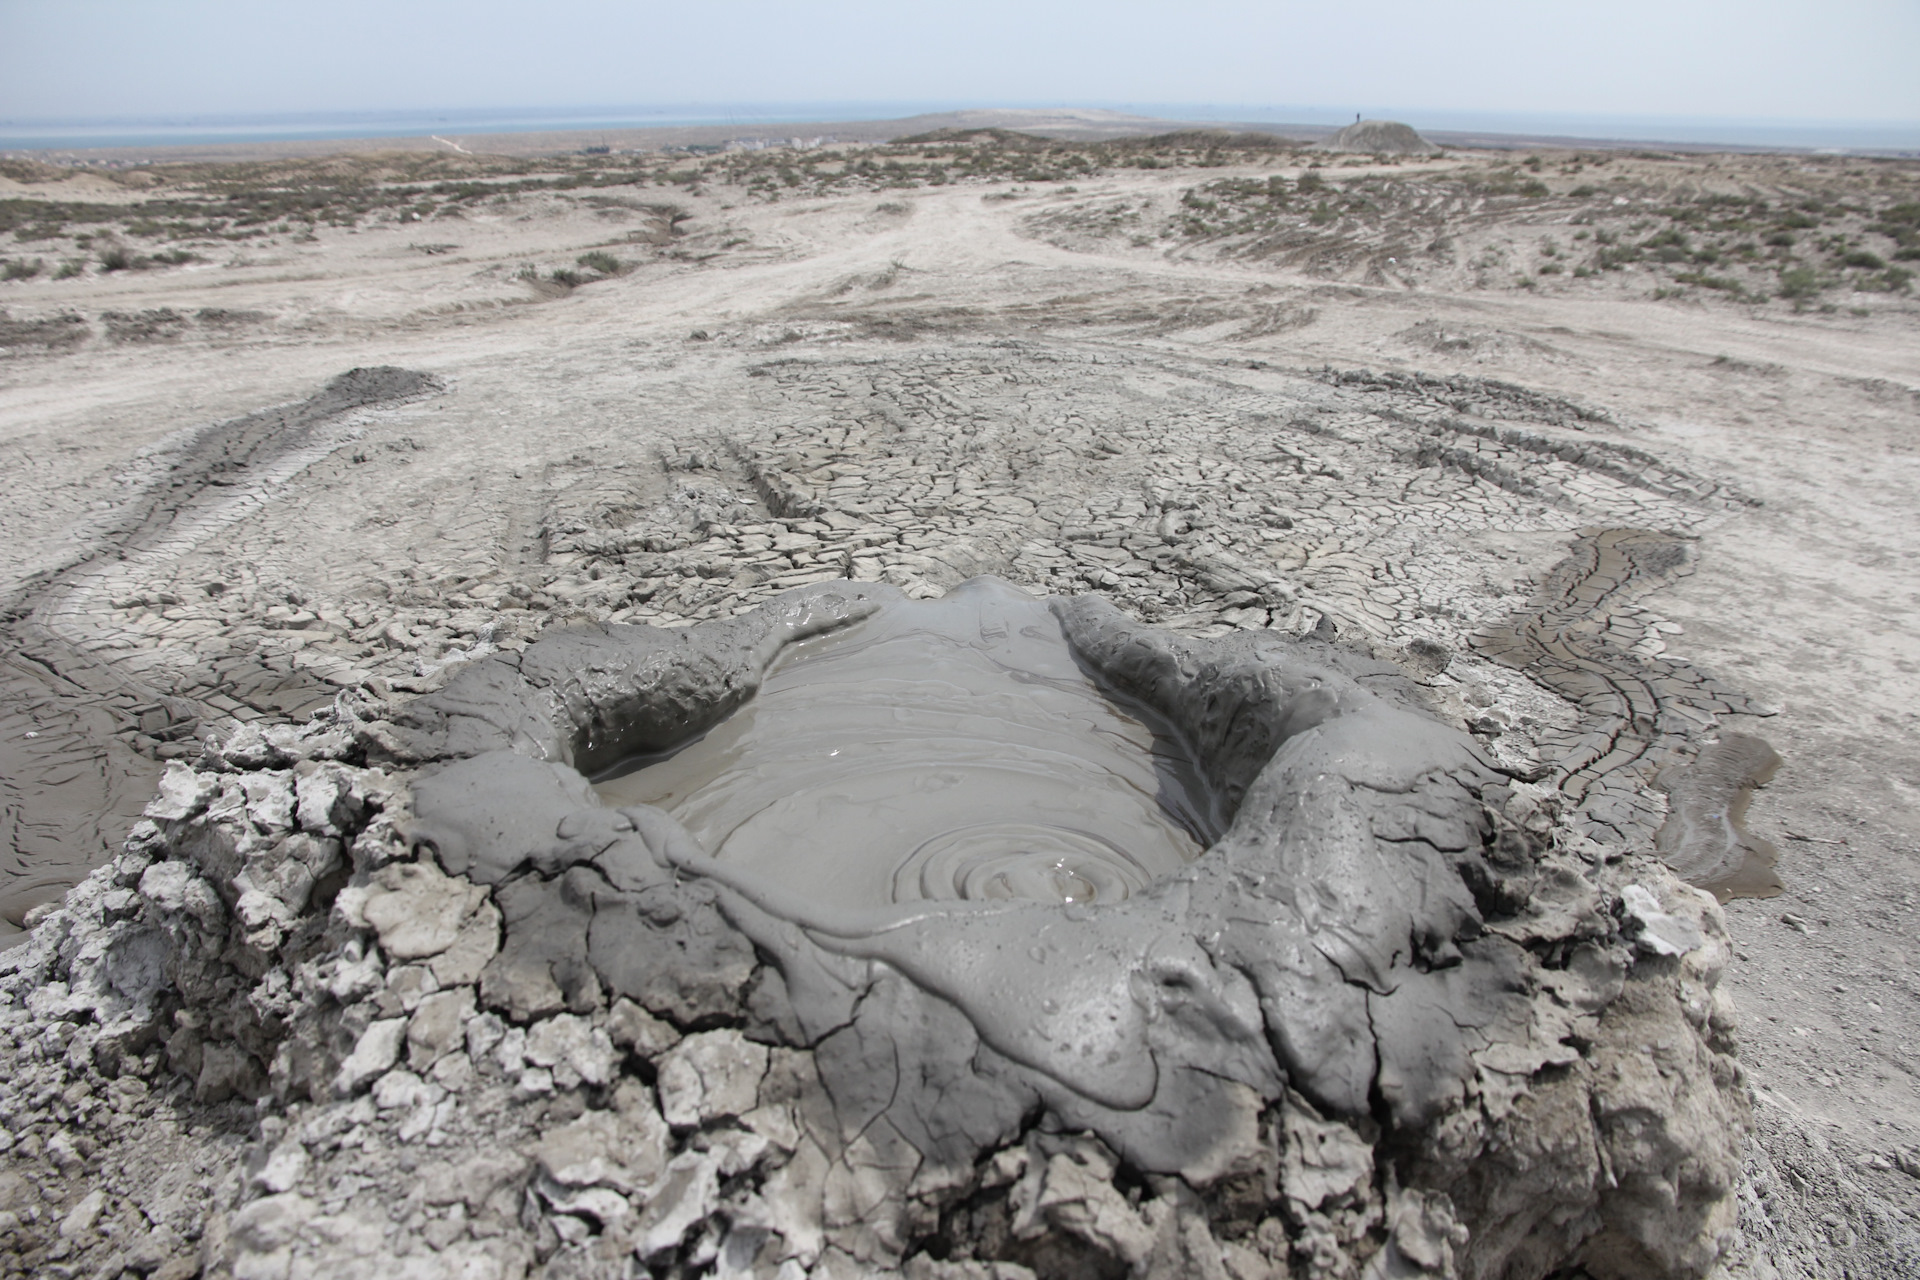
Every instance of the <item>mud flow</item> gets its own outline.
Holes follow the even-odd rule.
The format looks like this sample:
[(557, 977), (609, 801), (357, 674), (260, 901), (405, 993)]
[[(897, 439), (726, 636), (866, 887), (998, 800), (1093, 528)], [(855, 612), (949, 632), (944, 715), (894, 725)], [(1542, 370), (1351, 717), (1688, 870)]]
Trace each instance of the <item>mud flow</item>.
[(1175, 734), (1151, 710), (1105, 691), (1085, 672), (1045, 603), (1002, 584), (975, 583), (944, 598), (883, 611), (859, 625), (791, 647), (746, 707), (673, 753), (631, 758), (595, 780), (605, 803), (657, 805), (673, 814), (716, 857), (801, 896), (838, 906), (876, 906), (916, 900), (1019, 899), (1053, 902), (1109, 902), (1124, 899), (1198, 856), (1224, 827), (1216, 803)]

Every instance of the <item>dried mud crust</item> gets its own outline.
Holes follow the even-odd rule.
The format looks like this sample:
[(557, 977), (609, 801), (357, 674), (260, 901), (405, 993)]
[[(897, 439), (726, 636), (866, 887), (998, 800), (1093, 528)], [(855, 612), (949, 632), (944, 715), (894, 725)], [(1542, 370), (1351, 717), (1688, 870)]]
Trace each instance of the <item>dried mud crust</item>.
[(1567, 560), (1555, 568), (1528, 609), (1474, 636), (1475, 649), (1493, 660), (1520, 671), (1581, 709), (1579, 731), (1545, 743), (1555, 761), (1553, 781), (1576, 805), (1584, 828), (1615, 839), (1649, 838), (1661, 827), (1665, 809), (1648, 789), (1663, 769), (1691, 758), (1702, 729), (1729, 715), (1766, 715), (1772, 712), (1677, 658), (1644, 650), (1648, 627), (1635, 606), (1639, 598), (1692, 569), (1693, 550), (1686, 540), (1645, 530), (1593, 528), (1579, 531)]
[[(833, 355), (726, 363), (717, 376), (739, 403), (722, 431), (697, 430), (658, 452), (612, 432), (508, 485), (442, 476), (443, 497), (369, 498), (365, 479), (447, 466), (418, 438), (355, 417), (401, 389), (367, 381), (361, 409), (322, 395), (188, 436), (122, 478), (127, 509), (90, 537), (86, 562), (40, 578), (16, 603), (14, 778), (47, 774), (89, 794), (71, 809), (106, 817), (99, 832), (58, 811), (19, 820), (12, 833), (16, 915), (53, 896), (105, 856), (135, 815), (158, 760), (192, 755), (202, 725), (313, 712), (343, 687), (373, 698), (432, 689), (461, 661), (523, 646), (551, 618), (671, 623), (724, 616), (793, 586), (834, 578), (889, 582), (917, 596), (989, 571), (1041, 594), (1099, 590), (1144, 619), (1203, 634), (1261, 627), (1302, 634), (1324, 626), (1403, 658), (1421, 644), (1420, 678), (1447, 712), (1483, 735), (1503, 768), (1541, 770), (1541, 740), (1573, 730), (1577, 709), (1472, 657), (1473, 630), (1525, 605), (1532, 544), (1590, 524), (1694, 532), (1745, 503), (1738, 493), (1629, 445), (1600, 409), (1490, 379), (1317, 370), (1301, 376), (1026, 340), (877, 356)], [(312, 536), (287, 521), (316, 520), (357, 548), (351, 564), (306, 564)], [(660, 388), (660, 410), (703, 392), (704, 373)], [(1662, 620), (1641, 606), (1625, 617), (1645, 629), (1638, 651), (1657, 651)], [(456, 560), (416, 564), (413, 545), (456, 540)]]
[[(263, 507), (282, 483), (349, 438), (343, 421), (358, 411), (404, 402), (437, 390), (437, 380), (417, 372), (382, 366), (348, 371), (305, 400), (184, 434), (121, 480), (129, 493), (110, 525), (65, 565), (30, 582), (4, 603), (7, 652), (0, 664), (0, 814), (0, 919), (10, 934), (28, 910), (51, 901), (119, 845), (149, 797), (161, 761), (197, 752), (196, 731), (226, 717), (287, 716), (327, 705), (337, 687), (261, 650), (244, 632), (205, 630), (188, 650), (128, 644), (126, 610), (168, 611), (182, 600), (171, 592), (140, 593), (146, 579)], [(218, 577), (186, 589), (206, 600), (224, 596), (231, 584)]]

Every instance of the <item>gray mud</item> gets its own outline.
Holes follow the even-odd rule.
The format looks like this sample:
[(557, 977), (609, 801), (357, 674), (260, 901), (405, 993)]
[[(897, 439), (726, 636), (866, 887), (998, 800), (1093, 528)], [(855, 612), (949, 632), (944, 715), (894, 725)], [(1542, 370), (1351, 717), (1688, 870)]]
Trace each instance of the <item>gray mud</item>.
[(1689, 766), (1664, 771), (1659, 781), (1669, 793), (1672, 809), (1656, 840), (1659, 853), (1672, 869), (1690, 883), (1710, 891), (1722, 902), (1737, 897), (1767, 898), (1779, 895), (1784, 887), (1775, 866), (1780, 852), (1772, 843), (1748, 830), (1745, 820), (1754, 789), (1773, 779), (1783, 761), (1766, 741), (1750, 735), (1730, 733), (1704, 747)]
[[(677, 1026), (744, 1025), (750, 1036), (810, 1052), (845, 1133), (916, 1169), (912, 1185), (954, 1185), (1041, 1115), (1043, 1128), (1092, 1131), (1130, 1168), (1203, 1187), (1256, 1166), (1276, 1105), (1421, 1151), (1407, 1175), (1462, 1184), (1451, 1203), (1470, 1227), (1486, 1275), (1531, 1257), (1635, 1253), (1602, 1219), (1639, 1213), (1621, 1201), (1591, 1219), (1519, 1217), (1479, 1152), (1552, 1169), (1570, 1203), (1598, 1206), (1617, 1198), (1597, 1155), (1572, 1160), (1553, 1131), (1462, 1141), (1457, 1127), (1494, 1077), (1578, 1062), (1604, 1022), (1665, 1016), (1654, 988), (1630, 982), (1590, 882), (1492, 811), (1515, 798), (1469, 737), (1423, 714), (1397, 669), (1317, 641), (1258, 632), (1208, 642), (1139, 625), (1097, 597), (1037, 601), (1000, 582), (975, 580), (936, 605), (910, 602), (885, 585), (841, 583), (795, 591), (747, 615), (681, 630), (599, 625), (548, 634), (524, 654), (489, 658), (365, 733), (370, 750), (401, 763), (440, 762), (414, 782), (411, 838), (453, 872), (494, 888), (506, 927), (479, 985), (482, 998), (522, 1020), (628, 998)], [(1166, 725), (1232, 822), (1205, 852), (1114, 901), (1072, 902), (1043, 876), (1037, 896), (894, 893), (901, 858), (921, 832), (895, 833), (873, 817), (886, 801), (861, 792), (793, 871), (770, 858), (774, 835), (736, 855), (737, 815), (766, 812), (775, 776), (831, 792), (886, 773), (853, 768), (822, 784), (809, 765), (848, 739), (806, 735), (847, 671), (911, 669), (927, 643), (972, 650), (940, 661), (1068, 679), (1056, 634), (1080, 665), (1072, 706), (1088, 715), (1088, 676)], [(1728, 1170), (1680, 1187), (1659, 1211), (1671, 1267), (1722, 1217), (1733, 1153), (1698, 1153)], [(1700, 1059), (1668, 1085), (1688, 1094), (1681, 1111), (1724, 1136), (1743, 1124), (1738, 1094), (1722, 1094)], [(1584, 1072), (1564, 1102), (1588, 1152), (1632, 1162), (1610, 1120), (1619, 1096), (1587, 1098)], [(585, 772), (689, 742), (652, 784), (642, 768), (593, 788)], [(1149, 717), (1134, 716), (1133, 760), (1116, 766), (1144, 790)], [(786, 722), (804, 730), (791, 759), (758, 738)], [(908, 714), (906, 753), (926, 753), (932, 724)], [(817, 805), (808, 798), (775, 825), (800, 831)], [(885, 700), (833, 714), (885, 719)], [(846, 888), (833, 861), (834, 848), (862, 882)], [(1009, 715), (1030, 737), (1036, 704)], [(1107, 762), (1108, 743), (1071, 753)], [(1532, 992), (1555, 991), (1550, 1017)]]
[(304, 671), (243, 654), (218, 669), (191, 666), (179, 672), (155, 664), (100, 627), (96, 618), (113, 610), (103, 586), (114, 568), (152, 549), (188, 542), (204, 505), (229, 500), (288, 461), (326, 447), (326, 435), (344, 416), (361, 409), (402, 402), (437, 389), (437, 379), (414, 371), (383, 366), (348, 370), (303, 401), (262, 411), (196, 431), (161, 457), (113, 523), (59, 570), (40, 576), (0, 605), (10, 652), (0, 664), (0, 946), (12, 940), (28, 911), (54, 901), (120, 846), (150, 796), (163, 761), (197, 753), (200, 727), (222, 717), (298, 716), (330, 704), (335, 689)]
[(1646, 790), (1662, 770), (1685, 758), (1698, 727), (1729, 714), (1772, 715), (1772, 711), (1677, 657), (1640, 650), (1647, 615), (1638, 603), (1648, 592), (1694, 572), (1694, 548), (1685, 537), (1644, 529), (1593, 526), (1579, 531), (1567, 558), (1548, 574), (1528, 608), (1474, 636), (1475, 647), (1489, 659), (1517, 670), (1571, 702), (1581, 712), (1578, 730), (1542, 739), (1556, 761), (1552, 781), (1577, 804), (1580, 825), (1599, 839), (1626, 840), (1651, 838), (1662, 824), (1657, 799)]
[(797, 896), (844, 907), (876, 907), (922, 899), (1021, 899), (1057, 902), (1119, 902), (1182, 868), (1210, 844), (1224, 826), (1211, 795), (1170, 727), (1144, 705), (1119, 703), (1088, 676), (1045, 603), (994, 580), (977, 580), (941, 599), (888, 610), (843, 630), (791, 646), (746, 707), (666, 759), (644, 755), (597, 778), (598, 795), (609, 806), (651, 805), (667, 811), (713, 857)]

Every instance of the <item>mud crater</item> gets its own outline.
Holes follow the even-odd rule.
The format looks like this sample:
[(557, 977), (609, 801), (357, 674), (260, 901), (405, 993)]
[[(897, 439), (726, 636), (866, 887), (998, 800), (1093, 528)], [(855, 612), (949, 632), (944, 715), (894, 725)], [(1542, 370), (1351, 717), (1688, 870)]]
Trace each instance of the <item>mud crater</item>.
[(797, 643), (783, 654), (751, 701), (709, 731), (669, 752), (636, 755), (594, 778), (599, 798), (611, 807), (650, 805), (666, 811), (714, 858), (799, 896), (832, 905), (870, 907), (923, 900), (1024, 900), (1065, 904), (1121, 902), (1191, 862), (1226, 829), (1228, 815), (1176, 730), (1154, 710), (1101, 685), (1074, 654), (1058, 619), (1039, 600), (997, 582), (982, 580), (945, 598), (896, 606), (836, 633)]

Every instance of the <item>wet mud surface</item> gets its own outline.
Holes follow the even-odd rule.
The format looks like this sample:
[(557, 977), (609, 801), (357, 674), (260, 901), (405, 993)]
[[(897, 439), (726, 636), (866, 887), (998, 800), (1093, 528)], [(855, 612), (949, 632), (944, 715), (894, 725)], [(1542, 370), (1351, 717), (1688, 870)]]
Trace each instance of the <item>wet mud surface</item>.
[(1784, 889), (1775, 865), (1781, 856), (1776, 846), (1747, 829), (1746, 815), (1754, 790), (1772, 779), (1784, 763), (1768, 743), (1750, 735), (1730, 733), (1701, 749), (1690, 765), (1663, 773), (1658, 781), (1667, 790), (1672, 808), (1658, 835), (1657, 847), (1668, 865), (1690, 883), (1714, 893), (1723, 902), (1735, 897), (1774, 898)]
[(1193, 860), (1225, 824), (1171, 727), (1142, 705), (1119, 705), (1086, 674), (1044, 602), (982, 580), (938, 600), (889, 611), (789, 649), (745, 707), (665, 760), (630, 761), (594, 780), (604, 804), (653, 805), (672, 815), (712, 856), (800, 896), (843, 907), (872, 907), (917, 900), (994, 899), (1105, 903), (1123, 900)]

